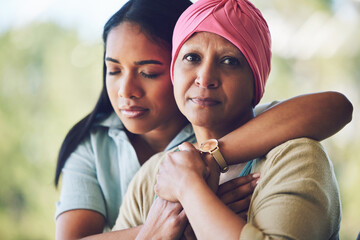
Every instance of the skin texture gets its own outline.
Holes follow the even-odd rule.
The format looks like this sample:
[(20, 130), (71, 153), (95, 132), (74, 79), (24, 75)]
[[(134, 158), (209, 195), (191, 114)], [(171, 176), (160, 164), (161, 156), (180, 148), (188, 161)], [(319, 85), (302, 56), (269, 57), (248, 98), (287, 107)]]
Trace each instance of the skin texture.
[[(252, 104), (253, 96), (253, 80), (250, 67), (238, 49), (227, 40), (216, 34), (206, 32), (202, 32), (194, 35), (183, 45), (175, 62), (174, 81), (174, 87), (175, 97), (180, 110), (190, 121), (193, 125), (198, 142), (202, 142), (209, 138), (219, 138), (234, 130), (234, 122), (243, 124), (253, 118)], [(239, 239), (242, 228), (247, 222), (226, 207), (207, 184), (204, 178), (204, 172), (209, 164), (204, 163), (198, 156), (197, 150), (190, 144), (186, 143), (181, 145), (182, 151), (170, 153), (160, 166), (155, 191), (157, 195), (169, 201), (175, 202), (180, 201), (185, 210), (196, 235), (200, 239), (209, 239), (221, 236), (225, 239)], [(214, 221), (218, 222), (216, 227), (210, 229), (203, 226), (213, 226)], [(214, 177), (218, 179), (219, 173), (218, 169)], [(211, 104), (206, 104), (209, 97)], [(177, 179), (177, 181), (168, 182), (172, 179)], [(223, 231), (228, 228), (232, 231)], [(201, 212), (207, 215), (200, 214)]]
[[(128, 129), (141, 135), (129, 135), (141, 164), (154, 154), (162, 150), (186, 122), (174, 105), (172, 94), (172, 88), (168, 70), (170, 63), (170, 50), (162, 44), (156, 44), (139, 30), (136, 25), (124, 23), (117, 28), (113, 29), (110, 33), (106, 49), (107, 55), (112, 60), (106, 61), (108, 72), (107, 86), (110, 98), (115, 110)], [(292, 138), (306, 136), (319, 140), (323, 139), (337, 132), (351, 120), (352, 107), (350, 102), (341, 94), (334, 92), (324, 92), (291, 99), (274, 107), (233, 132), (219, 139), (221, 150), (228, 164), (243, 162), (263, 154), (276, 145)], [(71, 210), (62, 214), (57, 218), (56, 239), (75, 239), (101, 233), (105, 225), (105, 217), (98, 213), (90, 210)], [(254, 189), (255, 179), (244, 181), (239, 179), (231, 181), (226, 187), (220, 186), (217, 195), (233, 210), (237, 213), (246, 211), (250, 196), (249, 189)], [(224, 58), (220, 53), (214, 55), (216, 60), (211, 66), (221, 66), (222, 71), (213, 74), (219, 77), (239, 70), (239, 78), (247, 74), (244, 70), (231, 67), (234, 62), (230, 59)], [(150, 111), (141, 117), (133, 119), (123, 115), (117, 106), (122, 103), (136, 104)], [(188, 82), (184, 83), (184, 94), (204, 94), (206, 83), (213, 91), (219, 83), (209, 75), (208, 78), (199, 78), (196, 84), (203, 87), (199, 91), (193, 92), (193, 86), (188, 86)], [(88, 239), (110, 239), (120, 237), (128, 239), (135, 237), (140, 228), (92, 236)], [(230, 87), (225, 86), (224, 91), (211, 97), (218, 99), (220, 103), (228, 103), (229, 99), (225, 95), (234, 88), (241, 87), (236, 83)], [(229, 122), (216, 125), (216, 133), (202, 135), (201, 131), (196, 132), (205, 140), (227, 130), (222, 127), (233, 123)], [(195, 114), (190, 116), (198, 125), (219, 123), (219, 119), (214, 118), (213, 122), (207, 122)], [(189, 112), (192, 103), (184, 99), (178, 101), (182, 111)], [(251, 95), (243, 95), (239, 96), (235, 95), (241, 106), (250, 101)], [(210, 102), (195, 105), (207, 116), (214, 116), (206, 109)], [(143, 60), (156, 60), (164, 64), (149, 64), (139, 65), (134, 63)], [(247, 115), (246, 119), (252, 119), (252, 113), (245, 107), (238, 112)], [(230, 116), (236, 114), (224, 107), (215, 107)], [(232, 57), (238, 57), (242, 62), (242, 56), (237, 52), (230, 52)], [(143, 73), (150, 75), (156, 73), (160, 75), (155, 78), (144, 77)], [(153, 211), (154, 219), (161, 217), (161, 212)], [(176, 211), (169, 211), (168, 218), (176, 216)], [(189, 58), (185, 58), (184, 67), (189, 67)], [(168, 119), (173, 115), (167, 111), (179, 117), (175, 119)], [(261, 139), (255, 138), (260, 134), (264, 135)], [(121, 51), (127, 48), (126, 55)], [(144, 55), (149, 48), (151, 53)], [(176, 124), (167, 124), (175, 120)], [(191, 69), (199, 67), (190, 65)], [(169, 234), (173, 234), (169, 226)], [(158, 89), (168, 89), (160, 92)], [(299, 114), (299, 107), (303, 111)], [(222, 115), (217, 113), (214, 117)], [(173, 207), (167, 204), (167, 208)], [(171, 108), (166, 106), (170, 104)]]
[(180, 113), (176, 105), (172, 92), (172, 87), (169, 70), (171, 53), (169, 48), (164, 45), (156, 43), (143, 33), (138, 25), (132, 23), (124, 22), (112, 30), (109, 34), (106, 47), (106, 54), (105, 61), (107, 68), (106, 84), (109, 97), (114, 110), (126, 127), (131, 133), (140, 134), (136, 136), (142, 139), (137, 143), (146, 142), (153, 151), (150, 156), (157, 152), (162, 151), (187, 122)]
[[(194, 127), (198, 142), (202, 142), (210, 138), (219, 138), (230, 132), (229, 126), (235, 129), (254, 117), (252, 108), (253, 94), (254, 87), (253, 82), (252, 72), (245, 58), (235, 46), (225, 39), (220, 36), (210, 33), (202, 32), (196, 34), (185, 43), (180, 50), (175, 64), (174, 77), (174, 93), (177, 104), (180, 110), (188, 119)], [(213, 128), (211, 134), (201, 135), (200, 129), (209, 127)]]
[[(174, 81), (174, 89), (176, 101), (181, 111), (190, 121), (193, 125), (198, 143), (210, 138), (220, 138), (235, 129), (234, 125), (229, 124), (239, 122), (244, 123), (249, 121), (252, 117), (249, 109), (251, 105), (252, 95), (245, 92), (253, 93), (253, 89), (249, 81), (252, 81), (251, 76), (248, 72), (249, 66), (245, 64), (236, 64), (227, 69), (222, 65), (227, 62), (218, 60), (234, 57), (241, 63), (241, 59), (235, 55), (236, 47), (223, 38), (213, 33), (202, 32), (194, 35), (183, 45), (175, 62)], [(160, 164), (155, 191), (158, 196), (172, 202), (180, 202), (198, 239), (216, 239), (220, 237), (224, 239), (239, 239), (246, 221), (230, 210), (216, 195), (208, 184), (204, 173), (210, 165), (199, 156), (198, 151), (192, 144), (184, 143), (179, 147), (182, 151), (169, 153), (165, 160)], [(210, 102), (216, 104), (203, 104), (204, 101), (193, 101), (204, 96), (213, 98)], [(225, 124), (219, 126), (220, 122)]]

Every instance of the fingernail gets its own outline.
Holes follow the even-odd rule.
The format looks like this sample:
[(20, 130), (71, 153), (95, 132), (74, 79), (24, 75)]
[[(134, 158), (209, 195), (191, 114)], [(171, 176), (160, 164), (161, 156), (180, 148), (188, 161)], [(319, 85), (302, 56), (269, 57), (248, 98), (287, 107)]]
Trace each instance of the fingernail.
[(184, 147), (181, 145), (178, 146), (178, 147), (180, 151), (183, 151)]
[(260, 177), (260, 173), (255, 173), (251, 176), (254, 178), (259, 178)]
[(257, 186), (260, 181), (260, 179), (258, 179), (255, 184), (256, 184)]

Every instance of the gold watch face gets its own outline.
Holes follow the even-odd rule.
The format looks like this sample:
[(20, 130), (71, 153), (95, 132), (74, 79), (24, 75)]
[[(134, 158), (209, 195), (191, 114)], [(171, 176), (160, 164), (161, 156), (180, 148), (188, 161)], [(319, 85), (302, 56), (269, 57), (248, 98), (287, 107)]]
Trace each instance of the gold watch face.
[(218, 144), (216, 140), (215, 139), (211, 139), (209, 140), (208, 140), (202, 143), (200, 147), (200, 150), (204, 152), (210, 152), (208, 151), (212, 150), (217, 147)]

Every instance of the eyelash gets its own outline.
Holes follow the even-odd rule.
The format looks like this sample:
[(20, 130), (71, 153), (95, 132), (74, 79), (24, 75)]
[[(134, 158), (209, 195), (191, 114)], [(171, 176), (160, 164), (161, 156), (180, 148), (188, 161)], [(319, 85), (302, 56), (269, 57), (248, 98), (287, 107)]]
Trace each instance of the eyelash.
[(108, 74), (112, 76), (117, 74), (121, 72), (122, 71), (115, 71), (113, 72), (108, 72)]
[(153, 79), (159, 76), (157, 75), (159, 74), (147, 74), (143, 72), (140, 72), (140, 74), (144, 77), (149, 79)]
[[(233, 57), (225, 57), (221, 62), (227, 65), (232, 66), (239, 66), (240, 64), (240, 62), (237, 58)], [(228, 60), (232, 62), (230, 63), (226, 63), (224, 62)]]
[[(144, 77), (149, 79), (153, 79), (157, 77), (159, 75), (157, 74), (147, 74), (143, 72), (140, 72), (140, 74)], [(109, 75), (112, 76), (116, 75), (120, 73), (121, 73), (120, 69), (119, 71), (108, 72)]]
[[(199, 62), (201, 58), (200, 57), (198, 54), (192, 53), (188, 53), (190, 54), (186, 54), (184, 57), (184, 61), (185, 60), (189, 62), (194, 63)], [(191, 60), (190, 60), (189, 57), (191, 58), (195, 58)]]
[[(227, 57), (229, 56), (225, 57), (221, 60), (221, 63), (223, 63), (229, 66), (238, 66), (240, 65), (240, 61), (237, 58), (233, 57)], [(196, 63), (200, 61), (201, 61), (201, 59), (199, 55), (194, 53), (189, 53), (184, 56), (184, 60), (185, 60), (191, 63)], [(231, 61), (227, 63), (226, 62), (226, 61)], [(189, 59), (189, 58), (193, 58), (194, 59)]]

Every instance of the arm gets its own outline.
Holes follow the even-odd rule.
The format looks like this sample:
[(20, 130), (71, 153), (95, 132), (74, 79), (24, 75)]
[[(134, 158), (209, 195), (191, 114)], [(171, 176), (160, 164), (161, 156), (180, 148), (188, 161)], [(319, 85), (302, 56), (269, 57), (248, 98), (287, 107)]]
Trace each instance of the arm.
[(320, 141), (334, 134), (351, 121), (353, 108), (351, 104), (344, 95), (336, 92), (324, 92), (299, 96), (285, 101), (276, 105), (250, 121), (238, 129), (219, 139), (219, 143), (221, 151), (228, 164), (234, 164), (247, 161), (264, 155), (271, 149), (280, 144), (288, 140), (303, 137), (307, 137)]
[(96, 177), (96, 170), (94, 160), (95, 159), (89, 139), (85, 139), (71, 155), (62, 171), (62, 185), (60, 198), (57, 204), (56, 215), (56, 239), (76, 239), (95, 234), (102, 233), (106, 223), (105, 215), (106, 211), (101, 189)]
[[(267, 156), (267, 160), (263, 159), (261, 169), (263, 169), (262, 178), (254, 193), (249, 212), (249, 222), (247, 223), (225, 206), (216, 196), (207, 185), (202, 175), (203, 167), (193, 167), (196, 161), (199, 165), (202, 160), (195, 156), (196, 150), (189, 145), (184, 152), (173, 153), (160, 167), (157, 184), (155, 190), (158, 195), (172, 201), (180, 201), (198, 239), (206, 239), (258, 239), (331, 239), (338, 234), (341, 215), (339, 194), (332, 166), (321, 146), (317, 142), (307, 139), (297, 139), (286, 143), (273, 150)], [(180, 177), (178, 182), (170, 180), (173, 176)], [(190, 161), (193, 168), (187, 167)]]
[[(169, 154), (160, 166), (157, 178), (157, 183), (155, 187), (155, 191), (157, 195), (169, 201), (180, 201), (185, 211), (189, 221), (198, 239), (219, 239), (220, 235), (222, 239), (233, 239), (236, 233), (246, 222), (240, 217), (233, 212), (217, 197), (204, 178), (208, 176), (209, 168), (211, 173), (216, 172), (219, 176), (219, 168), (212, 158), (202, 160), (199, 153), (190, 143), (184, 143), (181, 145), (182, 151)], [(232, 229), (229, 231), (223, 229), (225, 229)], [(241, 235), (238, 233), (237, 238)]]
[(127, 239), (135, 239), (135, 238), (141, 227), (133, 228), (121, 231), (114, 232), (108, 233), (102, 233), (105, 225), (105, 221), (104, 217), (100, 214), (94, 211), (88, 210), (72, 210), (64, 213), (59, 216), (56, 221), (56, 239), (59, 240), (84, 239), (93, 240), (97, 239), (101, 240), (112, 239), (118, 239), (119, 237)]
[(56, 220), (56, 240), (69, 239), (77, 239), (95, 234), (102, 233), (103, 229), (105, 225), (105, 221), (104, 216), (94, 211), (86, 210), (70, 210), (72, 211), (67, 211), (61, 214)]

